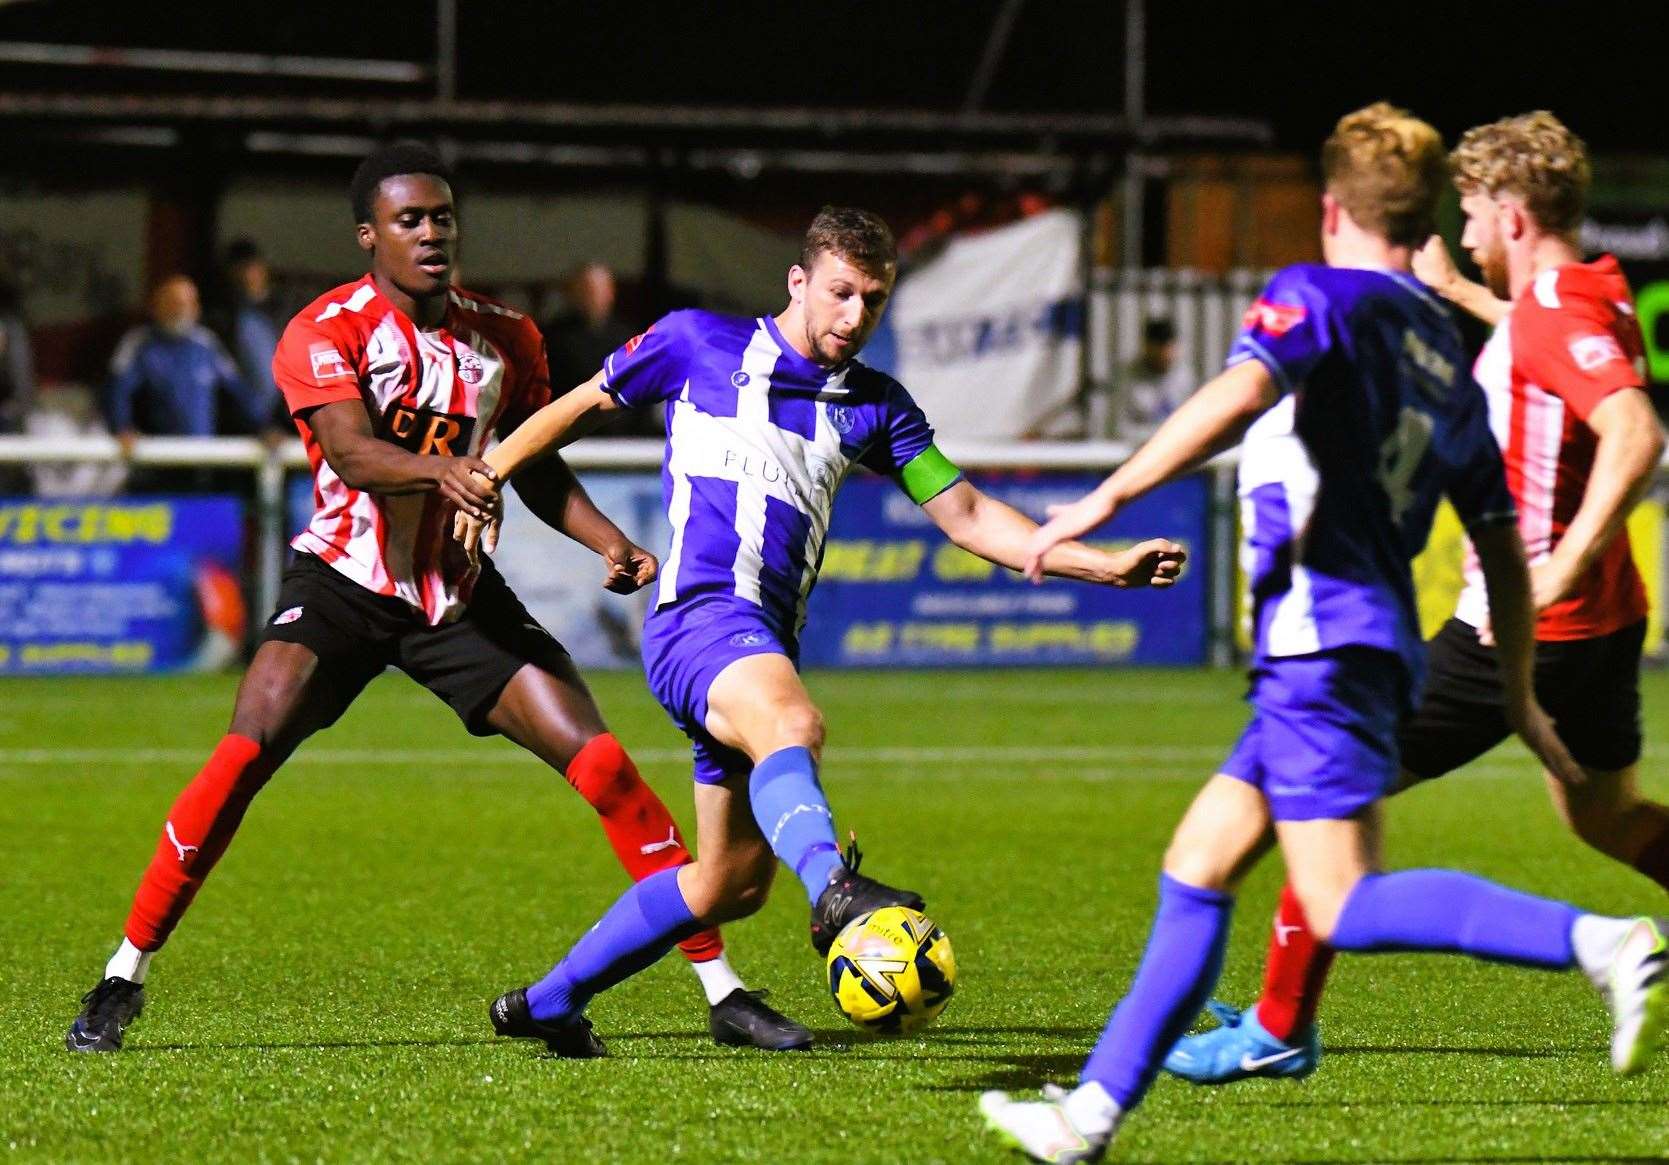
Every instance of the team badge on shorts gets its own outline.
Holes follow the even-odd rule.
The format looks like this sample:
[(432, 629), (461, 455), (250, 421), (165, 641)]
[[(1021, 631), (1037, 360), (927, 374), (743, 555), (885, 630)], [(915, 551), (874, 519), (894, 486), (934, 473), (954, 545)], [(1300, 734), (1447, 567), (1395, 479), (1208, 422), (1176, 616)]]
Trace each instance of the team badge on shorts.
[(765, 633), (757, 631), (744, 631), (732, 635), (729, 641), (732, 646), (743, 647), (759, 646), (768, 642), (768, 637)]
[(285, 610), (277, 614), (271, 622), (275, 626), (288, 624), (297, 621), (303, 613), (303, 606), (297, 606)]

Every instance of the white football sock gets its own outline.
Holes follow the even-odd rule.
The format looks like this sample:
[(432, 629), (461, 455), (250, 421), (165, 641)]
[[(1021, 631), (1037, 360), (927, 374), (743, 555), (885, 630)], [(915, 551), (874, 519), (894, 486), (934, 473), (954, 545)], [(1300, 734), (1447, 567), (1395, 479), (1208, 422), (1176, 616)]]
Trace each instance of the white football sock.
[(1574, 953), (1583, 972), (1595, 986), (1604, 989), (1612, 958), (1618, 946), (1636, 920), (1581, 914), (1572, 926), (1571, 940)]
[(143, 952), (124, 937), (120, 947), (106, 965), (104, 978), (118, 977), (137, 984), (144, 982), (151, 961), (155, 952)]
[(1061, 1103), (1072, 1125), (1089, 1140), (1105, 1140), (1116, 1129), (1123, 1112), (1100, 1083), (1092, 1081), (1080, 1086), (1068, 1094)]
[(745, 989), (745, 985), (722, 954), (710, 960), (690, 964), (701, 983), (709, 1005), (716, 1005), (736, 990)]

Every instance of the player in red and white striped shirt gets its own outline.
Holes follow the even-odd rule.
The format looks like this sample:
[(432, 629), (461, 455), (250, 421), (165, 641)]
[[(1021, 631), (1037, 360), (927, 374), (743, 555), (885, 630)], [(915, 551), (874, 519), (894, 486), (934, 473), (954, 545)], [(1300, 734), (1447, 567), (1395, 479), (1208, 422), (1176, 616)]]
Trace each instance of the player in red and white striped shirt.
[[(1590, 172), (1583, 143), (1551, 114), (1537, 111), (1470, 130), (1449, 158), (1466, 220), (1462, 241), (1484, 276), (1484, 285), (1460, 278), (1441, 239), (1431, 239), (1415, 261), (1416, 274), (1465, 310), (1496, 326), (1474, 367), (1503, 456), (1531, 569), (1537, 623), (1536, 694), (1587, 779), (1577, 787), (1546, 779), (1557, 810), (1583, 841), (1669, 889), (1669, 807), (1643, 798), (1635, 783), (1642, 742), (1638, 680), (1647, 614), (1646, 594), (1631, 553), (1625, 520), (1648, 487), (1664, 449), (1664, 434), (1645, 390), (1643, 343), (1628, 286), (1611, 255), (1584, 263), (1577, 239)], [(1244, 1013), (1213, 1003), (1223, 1026), (1179, 1042), (1164, 1066), (1196, 1083), (1221, 1083), (1256, 1075), (1302, 1077), (1314, 1070), (1320, 1052), (1315, 1016), (1332, 953), (1317, 943), (1289, 886), (1281, 895), (1262, 1000)], [(1399, 733), (1404, 787), (1456, 770), (1506, 738), (1501, 689), (1482, 580), (1468, 547), (1465, 587), (1454, 616), (1428, 644), (1426, 681), (1419, 706)]]
[[(543, 339), (523, 314), (450, 285), (458, 231), (447, 167), (431, 149), (410, 143), (383, 148), (362, 162), (350, 188), (359, 245), (370, 258), (370, 273), (321, 296), (290, 322), (274, 358), (274, 374), (303, 439), (314, 476), (315, 515), (297, 539), (277, 604), (239, 691), (229, 733), (173, 806), (128, 918), (123, 941), (66, 1037), (71, 1051), (114, 1051), (143, 1005), (146, 970), (228, 844), (255, 794), (304, 738), (334, 722), (370, 681), (390, 665), (405, 671), (451, 706), (473, 735), (506, 735), (558, 770), (596, 809), (615, 852), (634, 880), (691, 861), (674, 822), (607, 727), (566, 651), (526, 611), (488, 559), (471, 560), (447, 534), (455, 509), (486, 518), (494, 507), (493, 473), (479, 455), (493, 435), (506, 433), (551, 400)], [(607, 589), (626, 594), (653, 580), (658, 564), (597, 509), (560, 459), (552, 456), (515, 482), (520, 496), (542, 520), (597, 552), (607, 564)], [(709, 928), (680, 943), (709, 996), (711, 1032), (719, 1042), (779, 1049), (808, 1046), (811, 1033), (767, 1007), (728, 968), (717, 931)], [(588, 1031), (571, 1033), (566, 1055), (602, 1055), (601, 1044)]]

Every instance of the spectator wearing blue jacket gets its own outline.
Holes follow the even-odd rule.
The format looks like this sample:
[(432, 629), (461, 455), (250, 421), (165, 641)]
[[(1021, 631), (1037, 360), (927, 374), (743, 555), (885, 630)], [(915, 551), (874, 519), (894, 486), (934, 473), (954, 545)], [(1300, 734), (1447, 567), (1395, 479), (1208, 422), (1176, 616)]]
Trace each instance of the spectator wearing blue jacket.
[[(294, 310), (286, 310), (280, 295), (275, 292), (270, 266), (254, 241), (242, 237), (229, 245), (224, 255), (219, 293), (205, 304), (203, 321), (219, 338), (235, 359), (242, 376), (254, 393), (263, 398), (263, 422), (269, 424), (281, 416), (285, 431), (289, 429), (287, 413), (281, 413), (282, 398), (272, 374), (272, 361), (285, 324)], [(222, 417), (221, 431), (246, 431), (229, 424)]]
[(219, 432), (218, 413), (222, 389), (237, 403), (255, 428), (268, 428), (271, 402), (247, 382), (221, 341), (199, 322), (201, 312), (197, 286), (186, 276), (176, 276), (162, 282), (151, 295), (151, 322), (132, 328), (119, 343), (113, 357), (106, 406), (110, 427), (127, 449), (141, 432), (155, 435), (212, 436)]

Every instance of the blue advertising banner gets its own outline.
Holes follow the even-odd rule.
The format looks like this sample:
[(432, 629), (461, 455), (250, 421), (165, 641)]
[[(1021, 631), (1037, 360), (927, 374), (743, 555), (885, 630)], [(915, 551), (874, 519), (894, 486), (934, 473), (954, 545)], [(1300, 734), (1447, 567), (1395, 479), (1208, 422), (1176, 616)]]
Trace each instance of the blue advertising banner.
[[(1039, 587), (954, 547), (891, 481), (864, 476), (848, 479), (836, 504), (819, 583), (811, 599), (801, 656), (805, 666), (982, 666), (1205, 663), (1208, 649), (1207, 569), (1209, 490), (1203, 475), (1174, 482), (1131, 505), (1089, 540), (1098, 545), (1122, 545), (1152, 537), (1167, 537), (1186, 546), (1191, 559), (1180, 583), (1166, 591), (1123, 590), (1054, 579)], [(1099, 474), (1013, 472), (969, 475), (982, 490), (1041, 521), (1048, 505), (1075, 500), (1102, 480)]]
[(0, 675), (143, 671), (223, 666), (237, 657), (247, 621), (240, 581), (244, 532), (242, 500), (232, 497), (135, 497), (83, 500), (0, 498)]

